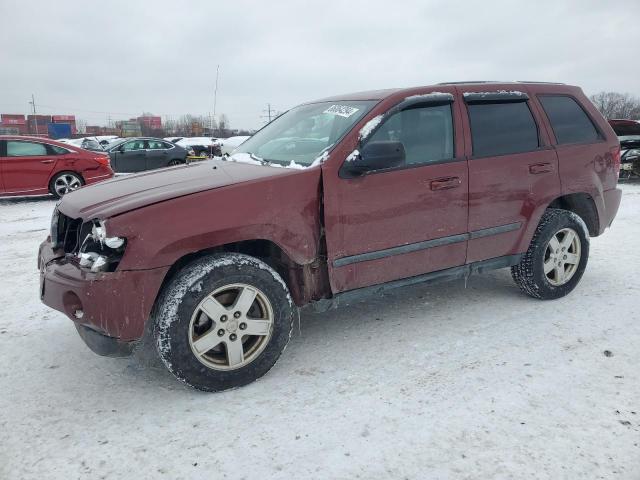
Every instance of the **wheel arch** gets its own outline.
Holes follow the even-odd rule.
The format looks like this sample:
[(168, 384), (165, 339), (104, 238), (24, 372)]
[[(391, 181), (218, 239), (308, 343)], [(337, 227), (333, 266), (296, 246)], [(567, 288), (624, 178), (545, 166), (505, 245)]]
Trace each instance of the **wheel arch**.
[(600, 235), (600, 221), (598, 212), (595, 201), (591, 195), (587, 193), (573, 193), (560, 196), (555, 199), (549, 204), (547, 208), (555, 208), (570, 211), (581, 217), (587, 226), (588, 230), (590, 236), (594, 237)]
[(265, 239), (253, 239), (233, 242), (188, 253), (177, 259), (172, 265), (166, 275), (158, 291), (157, 298), (165, 286), (178, 271), (190, 262), (208, 255), (219, 253), (240, 253), (254, 257), (264, 262), (275, 270), (282, 278), (286, 284), (296, 305), (301, 306), (313, 300), (324, 298), (329, 295), (330, 289), (328, 281), (328, 271), (325, 263), (317, 260), (309, 264), (303, 265), (295, 262), (287, 252), (275, 242)]

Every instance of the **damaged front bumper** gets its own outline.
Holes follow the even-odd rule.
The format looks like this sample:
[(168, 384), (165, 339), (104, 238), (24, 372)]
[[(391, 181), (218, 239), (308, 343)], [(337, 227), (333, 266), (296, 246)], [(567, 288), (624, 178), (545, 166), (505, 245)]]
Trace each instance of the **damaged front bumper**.
[(92, 350), (101, 355), (121, 356), (130, 352), (134, 342), (142, 337), (146, 323), (163, 280), (169, 267), (141, 270), (106, 272), (92, 272), (82, 268), (60, 250), (53, 249), (49, 238), (39, 246), (38, 267), (40, 271), (40, 299), (48, 306), (65, 314), (75, 323), (82, 338)]

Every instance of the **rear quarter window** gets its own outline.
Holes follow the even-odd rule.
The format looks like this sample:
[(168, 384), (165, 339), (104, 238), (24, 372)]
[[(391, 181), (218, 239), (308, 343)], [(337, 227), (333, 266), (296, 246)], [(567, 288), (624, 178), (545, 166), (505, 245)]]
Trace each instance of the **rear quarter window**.
[(592, 143), (600, 140), (601, 136), (593, 123), (581, 106), (572, 97), (557, 95), (542, 95), (538, 97), (549, 120), (558, 144)]
[(539, 146), (538, 129), (532, 114), (526, 102), (488, 103), (467, 104), (471, 129), (473, 152), (473, 157), (483, 157), (526, 152), (536, 150)]

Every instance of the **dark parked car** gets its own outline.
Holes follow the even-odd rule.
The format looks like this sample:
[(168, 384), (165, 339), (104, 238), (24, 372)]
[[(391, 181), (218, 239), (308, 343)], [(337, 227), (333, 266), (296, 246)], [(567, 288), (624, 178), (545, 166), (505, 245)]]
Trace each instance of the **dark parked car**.
[(111, 159), (111, 166), (116, 173), (125, 173), (138, 172), (186, 163), (187, 152), (184, 148), (162, 139), (152, 138), (142, 138), (138, 137), (125, 139), (109, 145), (106, 149)]
[(104, 147), (94, 138), (86, 138), (72, 139), (66, 139), (58, 140), (62, 143), (75, 146), (82, 148), (86, 150), (95, 151), (104, 153)]
[(221, 156), (221, 144), (218, 138), (204, 137), (183, 137), (173, 141), (177, 145), (181, 146), (191, 152), (190, 154), (196, 156), (204, 157)]
[(635, 120), (617, 119), (609, 120), (609, 122), (619, 139), (621, 146), (621, 164), (620, 179), (628, 179), (634, 177), (640, 177), (640, 121)]
[(289, 110), (240, 145), (226, 161), (216, 160), (115, 180), (67, 195), (54, 212), (51, 235), (40, 245), (41, 301), (71, 318), (86, 343), (99, 354), (120, 355), (129, 353), (136, 344), (152, 345), (168, 369), (180, 380), (199, 389), (213, 391), (244, 385), (265, 374), (275, 363), (290, 338), (296, 308), (312, 303), (321, 308), (414, 283), (466, 278), (470, 274), (509, 266), (519, 289), (537, 299), (557, 299), (574, 290), (586, 269), (589, 253), (589, 236), (599, 236), (611, 225), (619, 206), (622, 191), (617, 187), (621, 148), (613, 130), (578, 87), (535, 83), (469, 83), (355, 93), (308, 103)]
[(114, 176), (109, 164), (109, 158), (106, 154), (88, 151), (78, 147), (51, 140), (38, 137), (14, 136), (0, 136), (0, 195), (45, 195), (49, 193), (59, 197), (84, 185), (92, 184)]

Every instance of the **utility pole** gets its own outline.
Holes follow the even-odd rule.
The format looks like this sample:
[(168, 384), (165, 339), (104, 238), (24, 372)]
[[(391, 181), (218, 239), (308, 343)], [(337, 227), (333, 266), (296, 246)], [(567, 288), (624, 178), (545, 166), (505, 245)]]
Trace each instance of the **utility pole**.
[(218, 86), (219, 72), (220, 66), (218, 63), (216, 71), (216, 78), (214, 92), (213, 114), (213, 116), (214, 120), (216, 115), (217, 97)]
[(269, 123), (270, 123), (275, 116), (277, 116), (277, 112), (273, 107), (272, 109), (272, 104), (268, 103), (267, 104), (267, 109), (263, 110), (264, 115), (261, 116), (262, 119), (266, 119), (268, 124)]
[(35, 126), (36, 135), (38, 135), (39, 134), (38, 129), (38, 122), (36, 116), (35, 118), (36, 112), (36, 106), (35, 101), (34, 94), (32, 94), (32, 98), (31, 102), (28, 102), (31, 104), (33, 111)]

